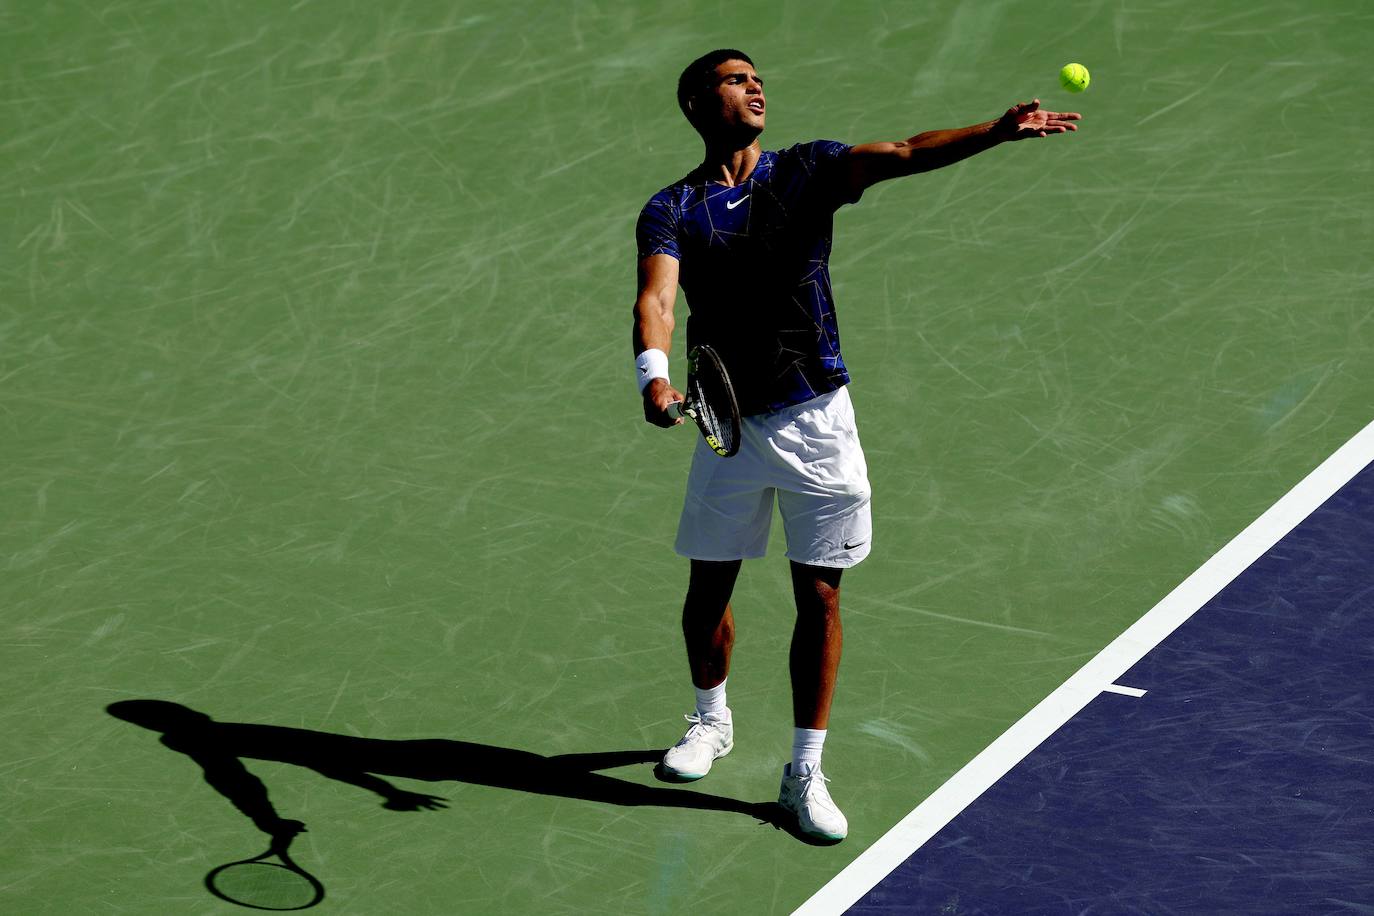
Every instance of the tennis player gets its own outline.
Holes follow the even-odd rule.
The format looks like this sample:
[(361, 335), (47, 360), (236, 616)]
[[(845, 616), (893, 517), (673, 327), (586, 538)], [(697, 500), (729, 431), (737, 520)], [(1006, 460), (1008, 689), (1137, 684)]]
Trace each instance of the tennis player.
[(637, 220), (638, 293), (634, 308), (633, 342), (645, 419), (661, 428), (679, 424), (666, 410), (684, 397), (669, 381), (668, 360), (679, 284), (688, 302), (687, 346), (709, 344), (718, 352), (735, 387), (742, 423), (740, 451), (722, 459), (698, 438), (674, 549), (692, 562), (682, 621), (696, 704), (687, 733), (663, 758), (662, 770), (683, 781), (701, 778), (733, 745), (733, 724), (725, 693), (735, 629), (730, 597), (742, 560), (764, 556), (775, 498), (783, 521), (797, 614), (790, 651), (794, 722), (793, 758), (783, 767), (779, 803), (796, 815), (801, 832), (833, 842), (845, 838), (848, 823), (826, 788), (820, 765), (842, 644), (839, 596), (842, 571), (863, 561), (871, 549), (870, 485), (849, 396), (828, 269), (833, 213), (877, 182), (947, 166), (1003, 143), (1073, 131), (1080, 114), (1043, 111), (1038, 100), (1016, 104), (999, 118), (964, 128), (924, 132), (902, 141), (858, 145), (822, 140), (764, 152), (759, 143), (766, 116), (764, 83), (749, 57), (738, 50), (722, 48), (693, 61), (680, 76), (677, 92), (680, 108), (706, 144), (701, 165), (650, 198)]

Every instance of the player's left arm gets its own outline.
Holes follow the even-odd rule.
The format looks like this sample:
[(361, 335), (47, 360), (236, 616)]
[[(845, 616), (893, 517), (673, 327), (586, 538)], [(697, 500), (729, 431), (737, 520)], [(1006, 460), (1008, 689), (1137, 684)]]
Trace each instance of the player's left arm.
[(1006, 142), (1043, 137), (1075, 130), (1081, 115), (1076, 112), (1052, 112), (1041, 109), (1039, 98), (1030, 102), (1013, 105), (998, 119), (961, 128), (929, 131), (918, 134), (902, 141), (869, 143), (855, 146), (850, 150), (848, 166), (851, 189), (857, 193), (880, 181), (937, 169), (957, 162)]

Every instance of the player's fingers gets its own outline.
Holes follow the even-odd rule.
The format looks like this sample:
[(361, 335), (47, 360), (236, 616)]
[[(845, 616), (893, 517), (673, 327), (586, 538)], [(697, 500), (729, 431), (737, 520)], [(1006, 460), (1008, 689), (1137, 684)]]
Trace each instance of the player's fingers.
[(651, 413), (646, 409), (646, 420), (653, 425), (662, 428), (670, 428), (684, 423), (681, 417), (674, 419), (667, 414), (666, 409), (657, 409)]
[(671, 426), (681, 425), (684, 421), (682, 417), (673, 418), (669, 418), (667, 411), (668, 407), (674, 403), (682, 403), (685, 399), (684, 395), (679, 391), (669, 385), (664, 394), (666, 399), (660, 403), (659, 408), (662, 413), (663, 418), (668, 421), (660, 425)]

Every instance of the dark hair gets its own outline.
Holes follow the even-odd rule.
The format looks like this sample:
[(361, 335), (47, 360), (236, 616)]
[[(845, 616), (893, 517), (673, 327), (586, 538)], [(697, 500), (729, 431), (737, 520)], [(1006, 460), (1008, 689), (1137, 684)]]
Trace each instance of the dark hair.
[(695, 125), (695, 120), (688, 106), (689, 101), (711, 85), (714, 78), (716, 69), (720, 64), (730, 60), (741, 60), (754, 67), (753, 61), (744, 53), (736, 49), (716, 49), (691, 62), (683, 71), (678, 82), (677, 97), (680, 108), (689, 121)]

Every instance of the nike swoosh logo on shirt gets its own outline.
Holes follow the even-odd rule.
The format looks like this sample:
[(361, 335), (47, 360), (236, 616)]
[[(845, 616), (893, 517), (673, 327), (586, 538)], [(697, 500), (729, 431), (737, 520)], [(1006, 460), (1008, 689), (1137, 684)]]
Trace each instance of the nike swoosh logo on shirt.
[(751, 196), (746, 194), (745, 196), (737, 200), (731, 202), (727, 202), (726, 206), (728, 210), (733, 210)]

